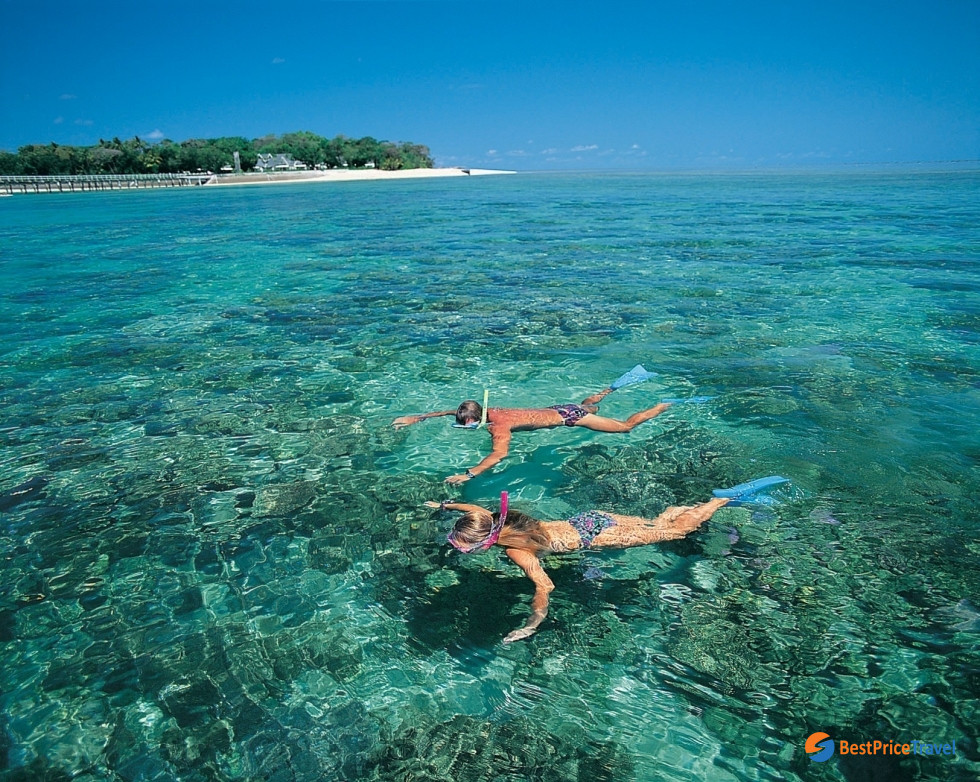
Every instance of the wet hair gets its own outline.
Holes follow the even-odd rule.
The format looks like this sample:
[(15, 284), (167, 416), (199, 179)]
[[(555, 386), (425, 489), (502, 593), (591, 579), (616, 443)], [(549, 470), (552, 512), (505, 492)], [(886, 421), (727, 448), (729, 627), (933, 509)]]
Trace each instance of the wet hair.
[(473, 421), (481, 421), (483, 413), (483, 408), (479, 403), (473, 400), (467, 400), (460, 404), (456, 411), (455, 418), (458, 425), (465, 425)]
[[(499, 518), (499, 513), (493, 513), (483, 510), (467, 512), (456, 520), (450, 537), (465, 547), (474, 547), (487, 540), (491, 533), (492, 526)], [(510, 510), (507, 514), (504, 529), (511, 533), (517, 532), (523, 534), (530, 544), (527, 548), (542, 549), (549, 549), (549, 540), (542, 530), (540, 521), (519, 511)]]

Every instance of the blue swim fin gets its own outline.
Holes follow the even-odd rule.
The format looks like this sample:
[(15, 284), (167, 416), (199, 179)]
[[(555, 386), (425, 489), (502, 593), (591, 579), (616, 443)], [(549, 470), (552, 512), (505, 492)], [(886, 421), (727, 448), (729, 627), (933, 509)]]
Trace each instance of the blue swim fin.
[(727, 489), (717, 489), (712, 492), (713, 496), (720, 498), (730, 498), (731, 500), (725, 507), (734, 507), (747, 504), (768, 505), (775, 504), (775, 499), (758, 493), (767, 488), (789, 482), (789, 479), (779, 476), (768, 476), (737, 485)]
[(625, 386), (636, 383), (643, 382), (657, 375), (659, 373), (646, 371), (642, 365), (638, 364), (611, 383), (609, 388), (616, 390)]

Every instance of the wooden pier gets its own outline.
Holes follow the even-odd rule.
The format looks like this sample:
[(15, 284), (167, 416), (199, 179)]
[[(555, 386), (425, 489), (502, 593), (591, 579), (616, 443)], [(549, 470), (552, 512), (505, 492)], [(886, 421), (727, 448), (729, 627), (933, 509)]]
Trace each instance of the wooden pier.
[(192, 174), (178, 174), (96, 175), (70, 175), (26, 176), (0, 175), (0, 194), (26, 193), (59, 193), (169, 187), (200, 186), (214, 181), (216, 177), (212, 173)]

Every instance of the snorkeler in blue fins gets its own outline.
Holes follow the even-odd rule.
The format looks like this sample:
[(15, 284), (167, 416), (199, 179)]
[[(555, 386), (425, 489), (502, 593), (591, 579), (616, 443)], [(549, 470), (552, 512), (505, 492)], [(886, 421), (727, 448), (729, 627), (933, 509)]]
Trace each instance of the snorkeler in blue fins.
[(597, 415), (598, 403), (612, 392), (631, 384), (642, 382), (656, 376), (656, 372), (648, 372), (639, 364), (616, 380), (607, 388), (586, 398), (579, 404), (561, 404), (543, 408), (488, 408), (489, 392), (485, 392), (483, 406), (473, 400), (464, 401), (456, 410), (447, 410), (399, 417), (393, 421), (394, 428), (402, 428), (432, 417), (455, 416), (456, 425), (462, 428), (487, 428), (491, 436), (492, 452), (475, 466), (460, 474), (447, 477), (446, 482), (453, 484), (462, 483), (491, 468), (508, 455), (512, 432), (567, 426), (578, 426), (595, 431), (613, 433), (625, 433), (665, 411), (671, 403), (662, 402), (651, 408), (635, 413), (622, 421)]
[(729, 488), (714, 490), (714, 498), (698, 505), (669, 507), (654, 520), (600, 510), (586, 510), (564, 520), (543, 521), (517, 511), (508, 511), (508, 492), (502, 492), (499, 512), (471, 504), (451, 502), (426, 502), (428, 507), (461, 512), (465, 514), (456, 520), (447, 540), (461, 554), (482, 553), (497, 545), (535, 584), (535, 592), (531, 602), (532, 613), (523, 627), (508, 634), (503, 640), (505, 644), (527, 638), (535, 633), (548, 614), (549, 596), (555, 585), (540, 564), (543, 556), (584, 550), (623, 549), (680, 539), (696, 531), (721, 508), (753, 503), (764, 505), (768, 488), (790, 482), (781, 476), (768, 476)]

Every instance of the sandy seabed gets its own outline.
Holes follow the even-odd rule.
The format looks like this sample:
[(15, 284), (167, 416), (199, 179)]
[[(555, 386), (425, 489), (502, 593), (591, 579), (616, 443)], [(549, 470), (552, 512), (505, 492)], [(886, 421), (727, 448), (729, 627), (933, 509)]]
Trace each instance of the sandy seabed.
[(207, 186), (230, 186), (275, 184), (305, 182), (329, 182), (375, 180), (390, 180), (443, 177), (460, 177), (482, 175), (512, 174), (517, 172), (512, 171), (464, 168), (422, 168), (392, 171), (370, 169), (358, 170), (336, 169), (321, 171), (307, 171), (218, 175), (208, 182)]

